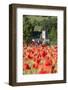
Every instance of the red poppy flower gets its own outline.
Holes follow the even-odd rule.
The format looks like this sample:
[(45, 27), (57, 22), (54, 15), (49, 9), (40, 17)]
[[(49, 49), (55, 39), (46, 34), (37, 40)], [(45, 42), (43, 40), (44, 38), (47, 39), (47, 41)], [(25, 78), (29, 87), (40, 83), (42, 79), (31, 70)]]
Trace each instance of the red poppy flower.
[(47, 66), (53, 65), (52, 64), (52, 60), (47, 60), (45, 64)]
[(29, 59), (32, 59), (33, 57), (31, 53), (29, 53), (28, 56)]
[(40, 71), (39, 74), (47, 74), (49, 72), (45, 71)]
[(38, 69), (38, 64), (36, 62), (34, 65), (33, 63), (33, 68)]
[(38, 57), (37, 59), (37, 63), (39, 64), (40, 63), (40, 59)]
[(29, 69), (30, 69), (30, 68), (28, 64), (24, 64), (24, 70)]
[(45, 57), (47, 54), (47, 52), (43, 51), (42, 53), (42, 57)]

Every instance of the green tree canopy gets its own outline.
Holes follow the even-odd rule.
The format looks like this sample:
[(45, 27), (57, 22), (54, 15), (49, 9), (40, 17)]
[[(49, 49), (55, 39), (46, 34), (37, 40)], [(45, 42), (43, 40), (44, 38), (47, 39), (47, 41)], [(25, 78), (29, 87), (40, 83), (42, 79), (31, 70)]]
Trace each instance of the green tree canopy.
[(33, 31), (37, 31), (42, 32), (40, 31), (44, 30), (48, 29), (48, 34), (50, 41), (51, 44), (57, 44), (57, 17), (55, 16), (42, 16), (28, 15), (23, 15), (23, 34), (24, 42), (28, 42), (26, 43), (30, 42), (33, 37), (32, 34)]

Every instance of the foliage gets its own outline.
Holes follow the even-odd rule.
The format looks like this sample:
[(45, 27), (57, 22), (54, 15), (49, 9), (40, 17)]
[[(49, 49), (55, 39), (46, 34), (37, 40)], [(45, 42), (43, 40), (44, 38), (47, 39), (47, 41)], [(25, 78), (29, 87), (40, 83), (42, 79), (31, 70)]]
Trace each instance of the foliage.
[(24, 35), (23, 33), (24, 42), (28, 42), (26, 43), (30, 42), (33, 37), (32, 34), (33, 31), (37, 31), (40, 32), (43, 30), (47, 30), (48, 28), (48, 35), (50, 40), (50, 44), (57, 44), (57, 17), (55, 16), (41, 16), (27, 15), (23, 15), (23, 31)]

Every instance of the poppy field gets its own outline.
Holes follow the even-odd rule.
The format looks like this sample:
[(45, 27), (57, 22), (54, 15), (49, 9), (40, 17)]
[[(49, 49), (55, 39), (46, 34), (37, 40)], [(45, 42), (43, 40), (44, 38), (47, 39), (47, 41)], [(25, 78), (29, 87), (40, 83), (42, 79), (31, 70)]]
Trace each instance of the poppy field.
[(28, 44), (30, 45), (24, 45), (23, 56), (23, 72), (24, 76), (26, 74), (43, 74), (56, 73), (57, 71), (57, 45), (50, 45), (52, 46), (46, 45), (41, 45), (43, 44), (37, 45), (39, 46)]

